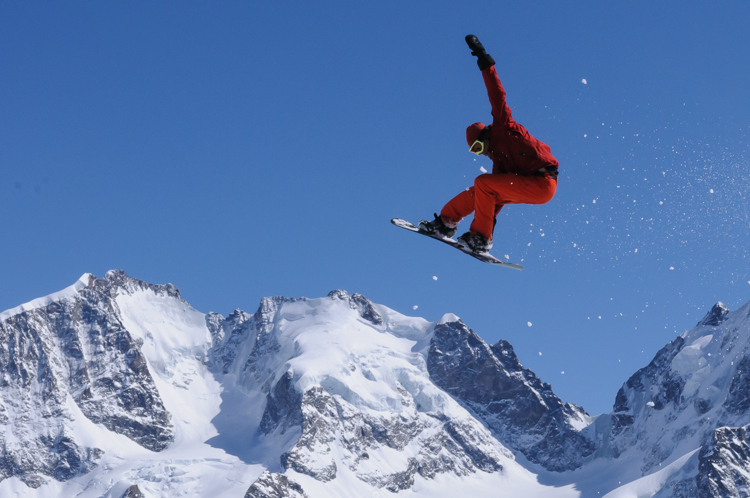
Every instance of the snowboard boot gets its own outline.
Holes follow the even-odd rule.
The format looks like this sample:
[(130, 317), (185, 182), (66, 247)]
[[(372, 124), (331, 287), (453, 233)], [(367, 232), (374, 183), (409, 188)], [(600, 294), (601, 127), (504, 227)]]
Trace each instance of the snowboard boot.
[(457, 241), (459, 248), (481, 254), (489, 252), (493, 245), (492, 241), (487, 239), (485, 236), (477, 232), (467, 232), (458, 238)]
[(457, 227), (450, 227), (444, 223), (441, 216), (435, 213), (435, 219), (432, 221), (421, 220), (419, 224), (419, 228), (426, 232), (431, 236), (441, 236), (447, 238), (452, 238), (457, 231)]

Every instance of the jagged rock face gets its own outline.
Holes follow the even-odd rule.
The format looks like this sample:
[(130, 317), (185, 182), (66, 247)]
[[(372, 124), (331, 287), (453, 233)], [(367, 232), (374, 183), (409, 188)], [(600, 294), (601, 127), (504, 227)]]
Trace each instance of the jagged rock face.
[(144, 498), (144, 496), (137, 485), (131, 485), (125, 492), (122, 497), (123, 498)]
[(629, 447), (636, 443), (638, 435), (634, 426), (637, 412), (645, 408), (641, 406), (636, 406), (636, 402), (660, 410), (671, 404), (680, 402), (682, 390), (685, 382), (683, 378), (671, 369), (671, 363), (684, 346), (684, 340), (681, 336), (659, 351), (650, 364), (634, 374), (618, 392), (613, 409), (612, 420), (612, 430), (610, 438), (614, 456), (617, 457)]
[(699, 459), (699, 470), (696, 480), (699, 498), (750, 497), (750, 442), (748, 438), (748, 427), (735, 428), (723, 427), (714, 431), (713, 437), (701, 448)]
[(289, 479), (282, 474), (274, 473), (270, 473), (266, 471), (252, 484), (245, 495), (245, 498), (307, 498), (307, 496), (299, 484)]
[(376, 310), (372, 302), (360, 294), (356, 293), (350, 296), (346, 291), (340, 290), (334, 290), (328, 294), (328, 297), (334, 300), (338, 300), (347, 302), (350, 308), (358, 311), (361, 317), (365, 320), (377, 326), (383, 325), (383, 318)]
[(727, 317), (729, 310), (723, 303), (720, 302), (715, 305), (699, 323), (698, 325), (707, 326), (719, 326)]
[(581, 408), (561, 401), (553, 392), (550, 385), (542, 382), (534, 373), (522, 367), (509, 343), (501, 341), (491, 347), (461, 321), (437, 324), (431, 341), (427, 363), (432, 381), (469, 407), (507, 445), (523, 453), (530, 461), (540, 464), (549, 470), (560, 471), (571, 470), (581, 466), (585, 460), (595, 449), (595, 444), (574, 428), (586, 424), (588, 416)]
[[(494, 472), (502, 469), (499, 452), (488, 434), (471, 424), (421, 415), (416, 409), (409, 393), (404, 392), (404, 404), (411, 409), (397, 414), (364, 414), (338, 395), (334, 396), (317, 386), (299, 397), (298, 410), (286, 410), (291, 414), (283, 423), (290, 427), (289, 420), (302, 420), (300, 438), (293, 448), (283, 454), (281, 458), (282, 466), (313, 477), (324, 482), (334, 479), (338, 473), (333, 448), (338, 447), (344, 462), (363, 481), (393, 492), (411, 488), (417, 474), (432, 479), (436, 474), (449, 472), (458, 475), (467, 475), (477, 471)], [(403, 470), (389, 474), (369, 471), (366, 464), (374, 450), (388, 448), (401, 452), (407, 448), (418, 453), (409, 459)], [(266, 425), (265, 430), (276, 429), (271, 425)]]
[[(41, 485), (44, 475), (60, 480), (66, 480), (92, 469), (102, 452), (96, 448), (86, 448), (78, 444), (72, 430), (73, 415), (67, 399), (72, 400), (87, 418), (131, 439), (144, 447), (156, 451), (164, 449), (172, 439), (170, 416), (164, 407), (137, 342), (122, 325), (115, 300), (117, 292), (129, 292), (136, 288), (149, 285), (124, 276), (121, 272), (109, 272), (102, 280), (92, 278), (74, 295), (32, 310), (16, 313), (0, 322), (0, 424), (0, 436), (4, 449), (0, 462), (0, 479), (16, 475), (31, 485)], [(174, 295), (176, 288), (164, 286), (159, 291)]]
[(209, 313), (206, 317), (206, 324), (212, 336), (212, 342), (214, 346), (211, 351), (214, 368), (219, 368), (221, 372), (225, 374), (229, 373), (237, 355), (241, 353), (243, 347), (248, 347), (248, 341), (251, 347), (254, 340), (253, 332), (254, 317), (238, 309), (225, 318), (217, 313)]

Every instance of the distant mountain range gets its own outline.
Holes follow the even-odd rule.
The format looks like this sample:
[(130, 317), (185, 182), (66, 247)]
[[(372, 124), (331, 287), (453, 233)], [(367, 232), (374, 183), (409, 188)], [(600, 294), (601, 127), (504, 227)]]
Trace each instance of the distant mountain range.
[(718, 302), (698, 325), (662, 348), (649, 365), (636, 372), (616, 394), (612, 413), (591, 417), (582, 408), (560, 399), (548, 384), (523, 367), (508, 341), (490, 345), (453, 314), (433, 322), (405, 315), (339, 289), (320, 299), (265, 297), (254, 315), (238, 310), (227, 316), (193, 310), (174, 285), (153, 285), (112, 270), (99, 279), (87, 273), (71, 287), (0, 314), (0, 497), (147, 498), (173, 496), (258, 498), (423, 496), (602, 497), (750, 497), (750, 352), (750, 303), (733, 312)]

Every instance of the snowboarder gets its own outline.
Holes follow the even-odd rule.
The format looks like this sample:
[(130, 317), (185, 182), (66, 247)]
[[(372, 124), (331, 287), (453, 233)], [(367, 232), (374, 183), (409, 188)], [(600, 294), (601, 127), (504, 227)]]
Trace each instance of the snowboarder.
[(506, 101), (506, 93), (498, 77), (493, 59), (474, 35), (467, 35), (465, 39), (480, 68), (487, 90), (492, 110), (493, 122), (487, 126), (480, 122), (470, 125), (466, 130), (466, 139), (472, 153), (489, 157), (493, 163), (492, 173), (479, 175), (474, 182), (474, 186), (462, 192), (447, 203), (433, 221), (421, 221), (418, 227), (429, 233), (451, 237), (456, 233), (459, 222), (474, 211), (474, 218), (469, 231), (458, 238), (458, 245), (465, 250), (477, 253), (487, 253), (492, 246), (492, 238), (497, 215), (505, 204), (544, 204), (550, 201), (556, 192), (559, 163), (551, 153), (550, 147), (530, 135), (526, 128), (514, 121)]

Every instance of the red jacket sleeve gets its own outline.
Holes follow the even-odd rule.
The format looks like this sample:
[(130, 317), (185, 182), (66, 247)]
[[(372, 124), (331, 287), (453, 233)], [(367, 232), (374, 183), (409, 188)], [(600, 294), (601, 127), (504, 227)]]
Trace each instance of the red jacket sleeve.
[(493, 125), (508, 126), (513, 120), (511, 115), (511, 111), (506, 102), (506, 93), (499, 79), (494, 65), (482, 71), (482, 74), (487, 90), (492, 109), (492, 115), (494, 119)]

